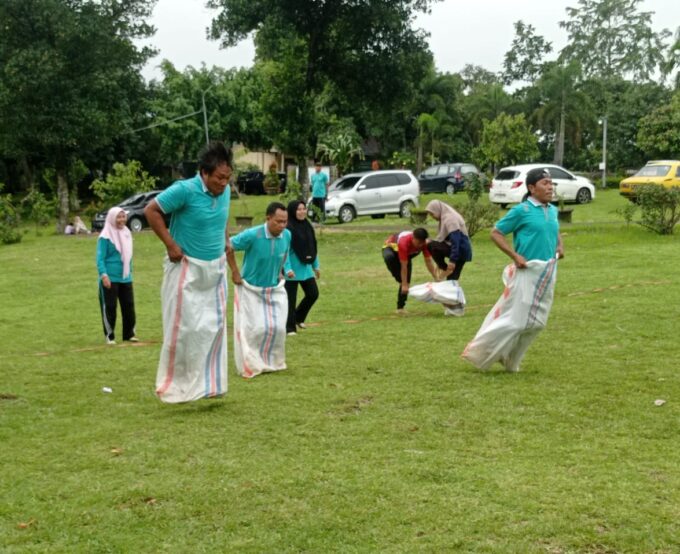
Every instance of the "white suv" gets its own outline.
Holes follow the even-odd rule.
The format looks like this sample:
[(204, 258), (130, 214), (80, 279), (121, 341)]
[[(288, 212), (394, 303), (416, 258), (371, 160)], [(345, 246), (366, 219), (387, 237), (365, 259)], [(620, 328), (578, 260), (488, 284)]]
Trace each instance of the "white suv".
[(386, 214), (398, 214), (402, 217), (410, 217), (411, 208), (418, 205), (419, 191), (418, 181), (410, 171), (404, 170), (381, 170), (368, 172), (347, 174), (330, 185), (325, 207), (326, 217), (337, 217), (341, 224), (350, 222), (359, 215), (369, 215), (380, 217)]
[(544, 168), (548, 170), (551, 176), (554, 187), (553, 201), (557, 201), (561, 197), (566, 201), (581, 204), (587, 203), (595, 198), (595, 187), (587, 178), (575, 175), (563, 168), (553, 164), (526, 164), (502, 168), (492, 180), (489, 192), (489, 199), (491, 203), (499, 204), (504, 208), (511, 203), (519, 203), (527, 192), (526, 183), (526, 176), (528, 171), (535, 168)]

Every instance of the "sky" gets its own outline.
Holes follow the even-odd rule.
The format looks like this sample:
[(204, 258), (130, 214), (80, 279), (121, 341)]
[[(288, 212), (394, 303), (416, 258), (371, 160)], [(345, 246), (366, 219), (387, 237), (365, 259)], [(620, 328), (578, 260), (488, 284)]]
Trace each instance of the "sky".
[[(552, 42), (554, 51), (558, 51), (566, 44), (567, 36), (565, 31), (559, 27), (559, 21), (566, 19), (566, 7), (579, 5), (577, 0), (445, 0), (434, 5), (430, 14), (418, 15), (415, 26), (428, 31), (430, 48), (433, 53), (437, 70), (441, 72), (458, 72), (467, 64), (476, 64), (494, 72), (502, 70), (503, 56), (510, 48), (514, 35), (514, 21), (521, 20), (534, 26), (537, 34)], [(177, 69), (183, 70), (188, 66), (200, 67), (203, 62), (209, 67), (214, 65), (226, 68), (252, 66), (255, 49), (250, 38), (233, 48), (220, 49), (218, 43), (207, 39), (205, 34), (215, 13), (204, 6), (204, 0), (158, 0), (151, 21), (158, 31), (148, 43), (161, 51), (148, 63), (142, 74), (148, 80), (162, 78), (158, 65), (162, 59), (169, 59)], [(680, 0), (643, 0), (641, 10), (654, 12), (652, 19), (655, 32), (667, 27), (673, 33), (680, 23)]]

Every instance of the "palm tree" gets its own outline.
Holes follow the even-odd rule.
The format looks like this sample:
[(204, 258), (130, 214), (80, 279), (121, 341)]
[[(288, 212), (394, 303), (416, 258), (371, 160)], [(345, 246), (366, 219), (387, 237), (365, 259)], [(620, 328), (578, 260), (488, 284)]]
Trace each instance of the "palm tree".
[(555, 137), (554, 164), (563, 165), (565, 145), (565, 135), (569, 126), (576, 141), (580, 135), (584, 120), (588, 113), (589, 102), (588, 98), (578, 87), (581, 75), (581, 68), (577, 62), (572, 61), (568, 64), (564, 65), (557, 62), (546, 64), (537, 84), (542, 97), (541, 104), (534, 113), (535, 120), (543, 128), (553, 127)]

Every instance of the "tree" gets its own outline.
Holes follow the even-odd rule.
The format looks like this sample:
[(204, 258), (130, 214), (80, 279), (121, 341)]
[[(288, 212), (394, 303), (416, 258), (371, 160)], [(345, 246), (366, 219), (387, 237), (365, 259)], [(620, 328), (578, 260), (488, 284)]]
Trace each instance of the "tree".
[(277, 117), (267, 116), (270, 122), (275, 119), (276, 129), (283, 132), (273, 137), (278, 147), (291, 152), (300, 158), (301, 168), (306, 168), (306, 158), (314, 153), (318, 135), (323, 131), (331, 113), (339, 117), (352, 116), (359, 130), (368, 118), (385, 129), (385, 120), (371, 114), (389, 114), (397, 111), (408, 98), (430, 60), (424, 33), (410, 27), (416, 11), (426, 11), (433, 0), (414, 0), (347, 3), (343, 0), (289, 0), (285, 2), (274, 0), (209, 0), (208, 5), (220, 10), (211, 27), (211, 37), (221, 40), (223, 46), (232, 46), (254, 31), (257, 58), (265, 75), (265, 88), (276, 83), (292, 94), (270, 89), (264, 93), (265, 110), (275, 110)]
[(535, 28), (531, 25), (526, 25), (520, 20), (514, 23), (515, 33), (511, 48), (505, 55), (503, 65), (504, 69), (503, 78), (506, 84), (510, 84), (516, 81), (534, 82), (540, 76), (544, 57), (552, 51), (552, 43), (548, 42), (541, 36), (535, 34)]
[(589, 116), (592, 120), (591, 110), (588, 97), (578, 87), (581, 71), (578, 63), (574, 62), (564, 65), (558, 62), (545, 64), (543, 73), (538, 81), (537, 86), (541, 93), (542, 99), (541, 106), (535, 111), (535, 116), (540, 125), (551, 129), (554, 133), (554, 163), (563, 166), (565, 146), (565, 138), (567, 127), (571, 128), (573, 141), (579, 143), (582, 127)]
[(262, 84), (259, 73), (253, 70), (226, 70), (216, 67), (208, 68), (204, 66), (198, 69), (190, 67), (181, 72), (165, 59), (161, 65), (163, 80), (152, 84), (153, 93), (148, 108), (149, 125), (161, 124), (145, 132), (155, 135), (159, 144), (158, 157), (161, 162), (171, 165), (183, 160), (196, 160), (199, 150), (205, 145), (205, 127), (202, 106), (205, 101), (209, 137), (215, 140), (221, 140), (226, 143), (239, 142), (250, 148), (270, 148), (273, 142), (263, 132), (260, 103)]
[(680, 26), (675, 30), (674, 40), (670, 45), (667, 52), (666, 57), (662, 65), (662, 71), (664, 76), (668, 76), (674, 71), (676, 71), (674, 83), (676, 89), (680, 89), (680, 63)]
[(341, 176), (351, 170), (354, 162), (354, 158), (364, 159), (363, 151), (361, 148), (361, 139), (351, 122), (345, 121), (339, 121), (330, 128), (330, 129), (320, 136), (316, 153), (324, 157), (332, 164), (336, 165)]
[(660, 106), (650, 113), (639, 120), (637, 138), (638, 145), (649, 158), (674, 158), (680, 151), (680, 92), (676, 92), (670, 103)]
[(140, 73), (141, 67), (152, 53), (150, 49), (137, 47), (133, 40), (150, 36), (153, 29), (143, 21), (150, 13), (153, 2), (146, 0), (4, 0), (0, 5), (0, 20), (3, 26), (0, 41), (0, 149), (4, 157), (23, 158), (56, 170), (60, 230), (66, 226), (69, 208), (69, 184), (67, 177), (69, 167), (78, 157), (89, 162), (104, 156), (114, 148), (116, 140), (133, 126), (135, 107), (145, 88)]
[(665, 29), (658, 33), (654, 32), (651, 27), (652, 12), (641, 12), (638, 7), (642, 0), (578, 0), (579, 7), (570, 7), (566, 8), (569, 19), (560, 22), (560, 26), (566, 29), (569, 35), (569, 42), (559, 55), (566, 61), (576, 60), (581, 64), (586, 76), (608, 79), (629, 76), (636, 80), (649, 80), (656, 70), (663, 62), (664, 41), (671, 33)]
[(492, 121), (484, 120), (481, 141), (474, 154), (475, 159), (479, 165), (485, 167), (490, 165), (494, 171), (497, 167), (519, 163), (531, 163), (539, 153), (536, 137), (527, 123), (523, 114), (513, 116), (502, 113)]

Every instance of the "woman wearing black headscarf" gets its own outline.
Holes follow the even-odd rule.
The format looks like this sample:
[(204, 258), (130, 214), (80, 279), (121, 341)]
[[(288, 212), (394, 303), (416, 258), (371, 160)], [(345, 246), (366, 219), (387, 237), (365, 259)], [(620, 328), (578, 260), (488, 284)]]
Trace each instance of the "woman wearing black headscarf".
[[(319, 293), (316, 281), (320, 276), (316, 237), (312, 225), (307, 219), (307, 209), (304, 202), (299, 199), (288, 203), (288, 222), (287, 227), (291, 233), (290, 262), (294, 275), (293, 279), (286, 278), (285, 286), (288, 296), (288, 306), (287, 335), (296, 335), (296, 326), (305, 329), (305, 320), (311, 308), (318, 298)], [(298, 284), (300, 284), (305, 296), (296, 309), (296, 303)]]

